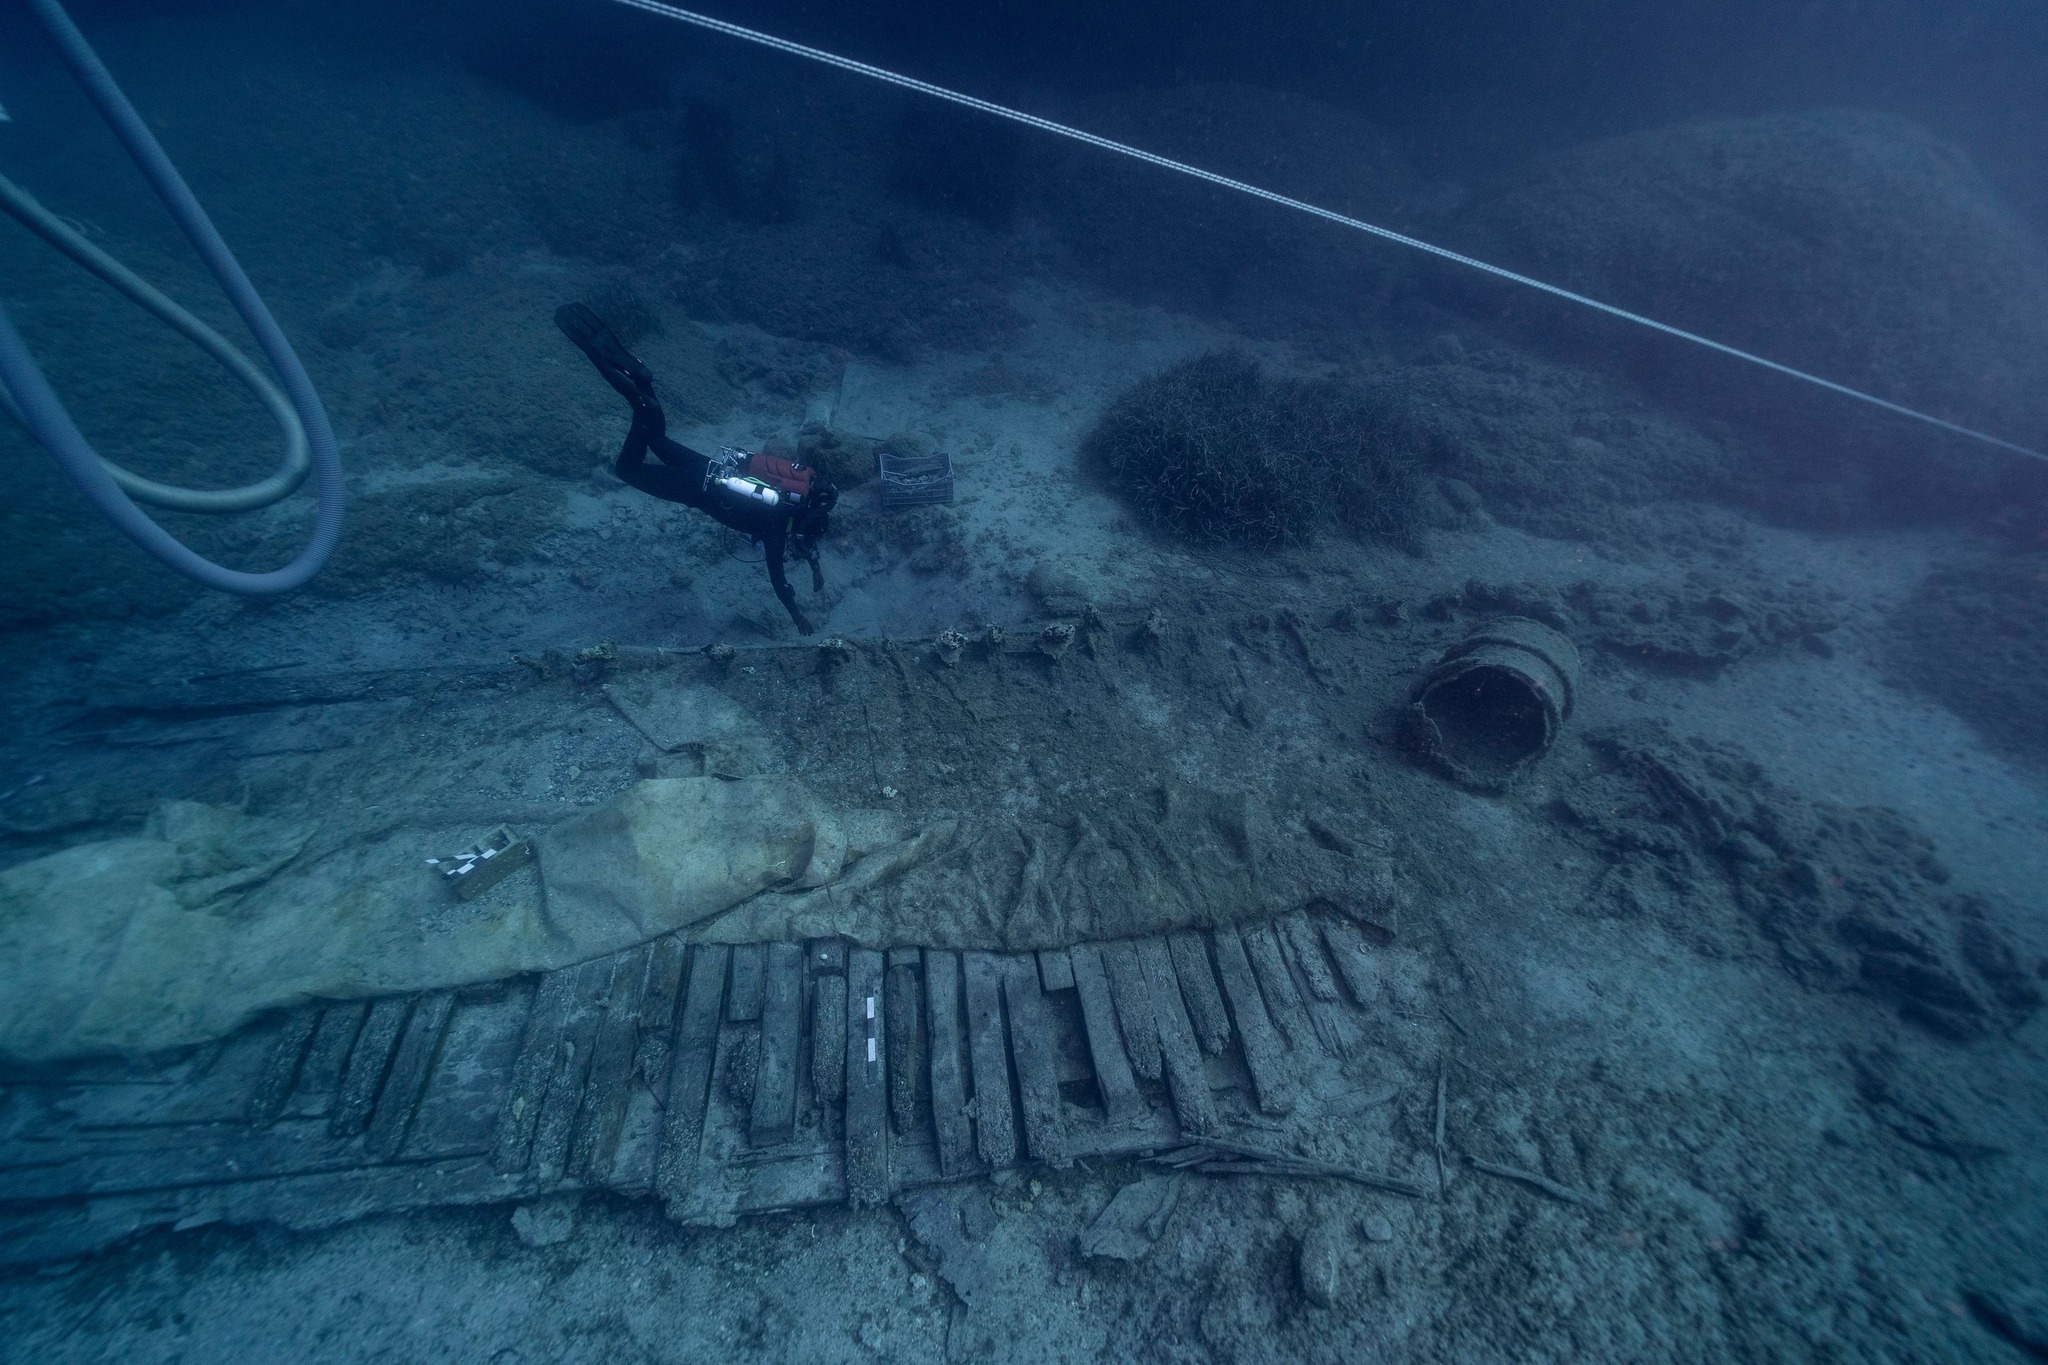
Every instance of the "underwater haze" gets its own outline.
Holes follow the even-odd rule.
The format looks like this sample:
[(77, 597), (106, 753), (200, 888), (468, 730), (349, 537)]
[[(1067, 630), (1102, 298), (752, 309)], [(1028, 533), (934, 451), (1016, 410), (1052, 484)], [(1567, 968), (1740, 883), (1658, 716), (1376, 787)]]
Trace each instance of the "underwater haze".
[[(700, 14), (632, 0), (78, 1), (69, 17), (139, 115), (123, 143), (52, 0), (0, 10), (0, 1140), (0, 1361), (2020, 1361), (2048, 1357), (2048, 36), (2025, 0), (1682, 4), (835, 5), (746, 0)], [(218, 256), (164, 179), (182, 177), (255, 292)]]

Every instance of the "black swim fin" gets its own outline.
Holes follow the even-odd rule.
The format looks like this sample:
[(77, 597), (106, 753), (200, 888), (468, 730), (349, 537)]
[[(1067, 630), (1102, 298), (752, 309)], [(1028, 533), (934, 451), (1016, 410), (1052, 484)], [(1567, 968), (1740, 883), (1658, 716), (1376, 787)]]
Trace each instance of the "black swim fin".
[(555, 313), (555, 321), (564, 334), (579, 347), (611, 386), (630, 401), (636, 404), (653, 397), (653, 377), (646, 365), (630, 353), (592, 309), (580, 302), (562, 305)]

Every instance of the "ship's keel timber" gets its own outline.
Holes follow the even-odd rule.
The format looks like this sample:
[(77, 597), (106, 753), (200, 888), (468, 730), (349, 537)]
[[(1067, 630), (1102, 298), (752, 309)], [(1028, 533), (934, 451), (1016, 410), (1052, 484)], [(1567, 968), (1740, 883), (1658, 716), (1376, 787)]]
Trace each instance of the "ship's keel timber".
[(875, 952), (833, 939), (800, 944), (686, 945), (671, 938), (544, 975), (452, 991), (305, 1006), (168, 1060), (82, 1062), (57, 1073), (13, 1076), (0, 1094), (0, 1264), (23, 1264), (84, 1255), (147, 1227), (267, 1222), (308, 1229), (379, 1213), (598, 1189), (660, 1199), (672, 1217), (697, 1224), (842, 1201), (873, 1205), (913, 1188), (1031, 1162), (1053, 1166), (1155, 1151), (1248, 1125), (1270, 1142), (1281, 1115), (1313, 1120), (1315, 1092), (1345, 1090), (1377, 1002), (1360, 996), (1376, 976), (1343, 956), (1372, 952), (1347, 922), (1294, 921), (1018, 954), (909, 948)]

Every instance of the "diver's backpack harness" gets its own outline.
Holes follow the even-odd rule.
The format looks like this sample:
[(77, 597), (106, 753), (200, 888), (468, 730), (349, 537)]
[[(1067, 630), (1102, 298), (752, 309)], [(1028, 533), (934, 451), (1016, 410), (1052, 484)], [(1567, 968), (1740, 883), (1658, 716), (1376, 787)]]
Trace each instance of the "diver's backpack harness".
[(769, 508), (785, 506), (800, 507), (810, 495), (815, 477), (813, 468), (781, 457), (748, 452), (730, 446), (722, 448), (708, 461), (705, 482), (706, 491), (716, 488), (732, 498)]

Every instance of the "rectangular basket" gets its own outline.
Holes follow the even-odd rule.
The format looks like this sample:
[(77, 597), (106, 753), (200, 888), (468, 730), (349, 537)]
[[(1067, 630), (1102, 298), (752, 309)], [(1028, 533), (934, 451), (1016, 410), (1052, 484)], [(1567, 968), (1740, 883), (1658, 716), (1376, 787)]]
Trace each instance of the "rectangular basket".
[(954, 481), (951, 455), (941, 451), (928, 455), (917, 456), (878, 452), (876, 457), (884, 508), (892, 510), (922, 506), (952, 504), (954, 497)]

